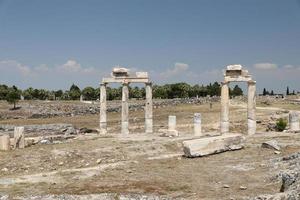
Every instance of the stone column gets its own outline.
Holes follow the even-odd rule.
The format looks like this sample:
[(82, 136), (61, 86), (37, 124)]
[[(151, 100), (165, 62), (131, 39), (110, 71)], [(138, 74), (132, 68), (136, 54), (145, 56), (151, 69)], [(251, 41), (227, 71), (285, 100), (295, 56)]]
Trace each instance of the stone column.
[(256, 133), (256, 82), (254, 81), (249, 81), (248, 84), (248, 110), (247, 114), (248, 124), (248, 135), (252, 135)]
[(292, 131), (298, 131), (300, 130), (299, 123), (299, 113), (298, 113), (295, 111), (291, 111), (289, 114), (289, 129)]
[(171, 136), (178, 136), (178, 131), (176, 129), (176, 116), (169, 116), (168, 121), (168, 134), (166, 135)]
[(10, 138), (8, 134), (4, 135), (0, 135), (0, 150), (6, 151), (10, 150)]
[(195, 113), (194, 116), (194, 135), (197, 136), (202, 136), (201, 117), (201, 113)]
[(152, 133), (153, 131), (153, 110), (152, 93), (152, 84), (150, 83), (146, 83), (146, 89), (145, 87), (146, 92), (146, 96), (145, 111), (145, 132), (148, 133)]
[(220, 124), (221, 134), (228, 133), (229, 131), (229, 82), (222, 82), (221, 95), (221, 122)]
[(14, 130), (14, 149), (19, 148), (25, 148), (25, 142), (24, 131), (24, 127), (15, 127)]
[(107, 132), (107, 104), (106, 87), (106, 83), (102, 83), (100, 86), (100, 134), (106, 134)]
[(128, 112), (129, 114), (128, 102), (129, 96), (128, 83), (124, 83), (122, 89), (122, 106), (121, 127), (121, 133), (125, 135), (129, 134), (129, 122)]

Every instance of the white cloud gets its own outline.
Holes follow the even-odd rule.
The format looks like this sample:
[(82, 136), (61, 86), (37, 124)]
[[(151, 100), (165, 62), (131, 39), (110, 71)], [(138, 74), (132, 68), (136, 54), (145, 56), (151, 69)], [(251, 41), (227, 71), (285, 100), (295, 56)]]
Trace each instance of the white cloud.
[(255, 65), (254, 63), (254, 68), (264, 70), (273, 70), (278, 68), (277, 64), (271, 63), (256, 63)]
[(286, 69), (294, 69), (296, 67), (292, 65), (284, 65), (283, 68)]
[(34, 70), (38, 72), (49, 72), (51, 70), (46, 64), (42, 64), (36, 67), (34, 67)]
[(23, 76), (27, 76), (31, 75), (32, 71), (31, 68), (18, 62), (19, 61), (11, 60), (3, 60), (5, 61), (0, 61), (0, 67), (1, 71), (12, 72), (20, 74)]
[(58, 72), (75, 73), (95, 73), (98, 71), (93, 67), (82, 67), (82, 65), (75, 60), (71, 59), (65, 63), (65, 64), (57, 66), (56, 69)]
[(164, 72), (161, 73), (161, 76), (167, 78), (168, 78), (181, 74), (183, 72), (187, 71), (189, 69), (189, 65), (184, 63), (175, 63), (173, 68), (172, 69), (168, 69)]

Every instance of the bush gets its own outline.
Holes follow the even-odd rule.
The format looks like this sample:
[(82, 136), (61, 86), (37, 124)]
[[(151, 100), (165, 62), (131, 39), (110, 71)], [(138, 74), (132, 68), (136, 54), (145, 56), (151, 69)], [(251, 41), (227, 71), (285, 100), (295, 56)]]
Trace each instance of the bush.
[(277, 121), (276, 125), (276, 129), (281, 132), (284, 130), (285, 130), (285, 129), (287, 125), (287, 121), (282, 118), (281, 118)]

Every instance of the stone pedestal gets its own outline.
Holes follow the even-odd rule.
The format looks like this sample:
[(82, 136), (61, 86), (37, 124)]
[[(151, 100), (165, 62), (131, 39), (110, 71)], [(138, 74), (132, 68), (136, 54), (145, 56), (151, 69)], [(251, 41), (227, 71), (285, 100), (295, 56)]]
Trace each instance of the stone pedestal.
[(248, 105), (247, 109), (248, 109), (247, 115), (248, 123), (248, 135), (252, 135), (256, 133), (256, 82), (254, 81), (249, 81), (248, 84)]
[(101, 84), (100, 87), (100, 134), (106, 134), (107, 132), (107, 103), (106, 88), (106, 84)]
[(176, 129), (176, 116), (169, 116), (168, 121), (168, 134), (166, 135), (171, 136), (178, 136), (178, 131)]
[(148, 133), (152, 133), (153, 131), (153, 110), (152, 93), (152, 84), (150, 83), (146, 83), (146, 89), (145, 87), (146, 92), (146, 96), (145, 111), (145, 132)]
[(122, 106), (121, 127), (121, 133), (125, 135), (129, 134), (129, 112), (128, 103), (129, 95), (128, 84), (126, 83), (124, 83), (122, 89)]
[(15, 127), (14, 130), (14, 149), (19, 148), (25, 148), (25, 140), (24, 131), (24, 127)]
[(289, 129), (292, 131), (298, 131), (300, 130), (299, 123), (299, 113), (294, 111), (291, 111), (289, 114)]
[(220, 124), (221, 134), (228, 133), (229, 131), (229, 84), (228, 82), (224, 82), (222, 83), (221, 94), (221, 122)]
[(0, 135), (0, 150), (6, 151), (10, 150), (10, 139), (9, 135)]
[(194, 135), (197, 136), (202, 136), (202, 128), (201, 117), (201, 113), (195, 113), (194, 116)]

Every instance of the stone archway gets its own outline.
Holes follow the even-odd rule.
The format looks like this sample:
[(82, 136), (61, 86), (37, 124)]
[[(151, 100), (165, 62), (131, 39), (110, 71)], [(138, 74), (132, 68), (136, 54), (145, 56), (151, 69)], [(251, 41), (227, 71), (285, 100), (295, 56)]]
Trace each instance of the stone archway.
[(255, 134), (256, 130), (256, 81), (252, 80), (252, 78), (248, 71), (249, 70), (243, 70), (241, 65), (229, 65), (226, 69), (224, 76), (224, 81), (222, 82), (221, 95), (221, 122), (220, 124), (221, 134), (228, 133), (229, 131), (229, 83), (232, 82), (247, 82), (248, 84), (248, 97), (247, 112), (248, 134), (249, 135)]
[(100, 121), (99, 125), (101, 134), (107, 134), (107, 105), (106, 88), (108, 83), (118, 83), (122, 84), (122, 100), (121, 123), (121, 134), (125, 135), (129, 134), (129, 108), (128, 104), (129, 96), (129, 91), (128, 87), (130, 83), (144, 83), (146, 88), (145, 89), (146, 93), (145, 114), (145, 133), (153, 133), (153, 113), (152, 90), (152, 85), (149, 79), (147, 72), (137, 72), (133, 75), (129, 74), (129, 70), (125, 68), (114, 68), (110, 78), (103, 78), (102, 82), (100, 85)]

